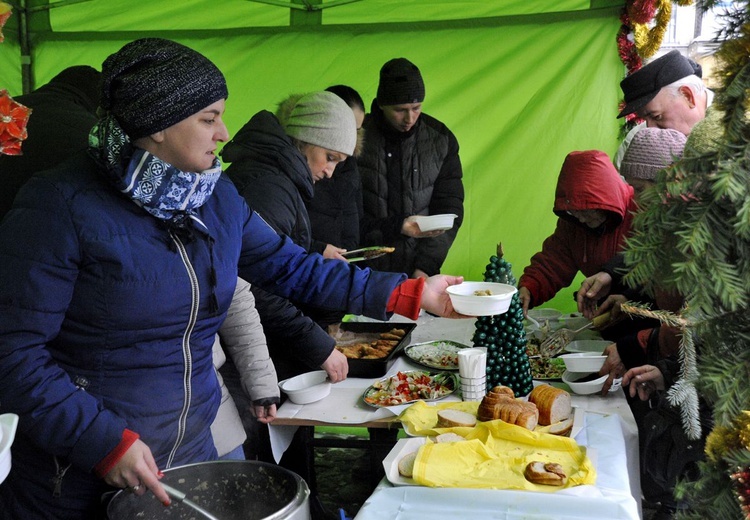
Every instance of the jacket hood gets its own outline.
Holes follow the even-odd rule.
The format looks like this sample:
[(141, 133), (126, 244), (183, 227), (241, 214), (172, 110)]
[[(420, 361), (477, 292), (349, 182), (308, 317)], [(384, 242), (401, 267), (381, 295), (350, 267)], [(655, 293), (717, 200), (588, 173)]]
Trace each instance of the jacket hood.
[[(278, 106), (275, 114), (283, 129), (285, 127), (295, 106), (301, 97), (302, 97), (306, 94), (292, 94), (280, 102)], [(357, 136), (353, 157), (358, 157), (362, 151), (364, 139), (364, 129), (360, 127), (357, 131)]]
[(63, 70), (46, 84), (38, 88), (35, 92), (44, 93), (53, 93), (63, 99), (71, 99), (92, 114), (96, 114), (101, 98), (101, 73), (92, 67), (88, 66), (73, 66)]
[(605, 225), (607, 229), (612, 229), (621, 223), (632, 202), (634, 195), (634, 189), (622, 179), (606, 153), (596, 150), (571, 152), (567, 155), (558, 178), (553, 211), (557, 216), (578, 224), (578, 220), (567, 213), (568, 211), (601, 210), (608, 212), (608, 219)]

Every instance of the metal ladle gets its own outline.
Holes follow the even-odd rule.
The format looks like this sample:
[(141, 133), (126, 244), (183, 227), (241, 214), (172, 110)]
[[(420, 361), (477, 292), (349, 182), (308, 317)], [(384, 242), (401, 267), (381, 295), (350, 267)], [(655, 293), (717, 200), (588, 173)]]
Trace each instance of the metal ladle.
[(203, 508), (186, 497), (186, 494), (164, 483), (160, 483), (168, 495), (175, 500), (183, 504), (204, 516), (207, 520), (219, 520), (218, 518), (204, 509)]

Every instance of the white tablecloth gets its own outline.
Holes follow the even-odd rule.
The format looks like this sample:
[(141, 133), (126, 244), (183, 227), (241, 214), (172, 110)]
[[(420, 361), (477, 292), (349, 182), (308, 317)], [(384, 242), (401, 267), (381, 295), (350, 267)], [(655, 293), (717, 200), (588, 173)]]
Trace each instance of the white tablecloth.
[(628, 447), (623, 422), (618, 414), (602, 415), (595, 412), (586, 412), (584, 426), (576, 437), (577, 442), (592, 449), (597, 472), (597, 480), (595, 486), (580, 486), (548, 493), (523, 491), (446, 488), (432, 488), (417, 486), (393, 486), (384, 480), (356, 514), (355, 520), (381, 520), (385, 518), (394, 520), (451, 519), (463, 518), (516, 520), (611, 519), (636, 520), (640, 518), (640, 503), (633, 498), (628, 469)]
[[(395, 487), (384, 481), (360, 510), (355, 519), (362, 520), (390, 518), (404, 520), (431, 518), (514, 519), (542, 519), (605, 518), (637, 520), (640, 516), (640, 486), (638, 466), (638, 441), (636, 424), (622, 391), (604, 397), (597, 395), (586, 396), (572, 395), (573, 405), (585, 411), (583, 428), (576, 434), (576, 442), (594, 449), (598, 477), (596, 486), (581, 486), (552, 493), (538, 493), (518, 491), (430, 488), (415, 486)], [(399, 414), (406, 407), (396, 407), (373, 409), (362, 402), (361, 395), (376, 379), (350, 378), (333, 386), (331, 394), (323, 400), (306, 405), (295, 405), (287, 400), (278, 411), (278, 417), (315, 420), (335, 424), (357, 424)], [(474, 319), (454, 320), (421, 316), (411, 338), (411, 343), (443, 339), (470, 345), (474, 330)], [(272, 447), (278, 460), (287, 448), (296, 426), (270, 426)], [(421, 368), (402, 355), (393, 365), (387, 375), (403, 370), (412, 370)], [(412, 322), (397, 316), (393, 321)], [(451, 395), (448, 399), (459, 399)]]

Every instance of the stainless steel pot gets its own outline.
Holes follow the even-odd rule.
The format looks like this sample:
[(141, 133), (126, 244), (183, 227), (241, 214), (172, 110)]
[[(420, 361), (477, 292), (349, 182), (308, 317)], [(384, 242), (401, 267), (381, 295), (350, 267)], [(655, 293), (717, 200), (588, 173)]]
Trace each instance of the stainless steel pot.
[[(303, 479), (293, 472), (272, 464), (254, 461), (216, 461), (183, 466), (166, 470), (162, 481), (185, 493), (188, 498), (221, 520), (275, 520), (279, 519), (310, 520), (309, 499), (310, 490)], [(108, 505), (107, 512), (110, 520), (150, 520), (154, 519), (201, 520), (200, 515), (185, 505), (175, 501), (168, 507), (163, 506), (150, 491), (139, 497), (124, 490), (117, 493)]]

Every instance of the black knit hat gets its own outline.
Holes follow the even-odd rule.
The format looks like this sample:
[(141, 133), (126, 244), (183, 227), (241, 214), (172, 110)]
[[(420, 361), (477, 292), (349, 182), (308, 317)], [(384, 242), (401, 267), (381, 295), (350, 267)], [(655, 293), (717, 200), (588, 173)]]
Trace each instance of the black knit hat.
[(144, 38), (129, 43), (104, 61), (102, 69), (102, 93), (101, 106), (115, 117), (130, 138), (135, 139), (149, 135), (174, 125), (215, 102), (229, 96), (224, 76), (212, 62), (198, 52), (172, 41), (158, 38)]
[(626, 105), (617, 117), (620, 118), (635, 112), (642, 108), (656, 96), (662, 88), (676, 81), (691, 75), (701, 75), (701, 68), (697, 63), (685, 57), (677, 50), (673, 50), (632, 73), (621, 81), (620, 85), (623, 92)]
[(380, 79), (377, 94), (377, 102), (381, 106), (423, 102), (425, 95), (425, 89), (423, 80), (418, 67), (405, 58), (395, 58), (384, 64), (380, 71)]

